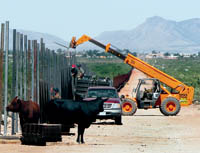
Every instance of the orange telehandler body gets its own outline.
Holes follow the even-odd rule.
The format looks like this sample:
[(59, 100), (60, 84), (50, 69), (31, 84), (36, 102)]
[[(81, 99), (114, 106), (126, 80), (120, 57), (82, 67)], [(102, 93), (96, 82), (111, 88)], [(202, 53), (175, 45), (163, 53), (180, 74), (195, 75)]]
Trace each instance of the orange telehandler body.
[[(70, 48), (75, 48), (79, 45), (87, 41), (88, 41), (102, 48), (107, 52), (112, 54), (118, 57), (124, 61), (124, 62), (148, 75), (151, 79), (140, 79), (137, 89), (137, 94), (135, 98), (127, 97), (122, 98), (122, 110), (124, 113), (124, 115), (132, 115), (136, 112), (136, 108), (144, 109), (155, 108), (159, 107), (161, 112), (165, 115), (175, 115), (179, 113), (181, 106), (187, 106), (191, 104), (193, 99), (194, 93), (194, 88), (186, 85), (173, 77), (163, 72), (149, 64), (138, 58), (129, 53), (127, 56), (124, 55), (112, 48), (110, 44), (105, 45), (97, 41), (86, 35), (84, 35), (76, 41), (75, 37), (73, 37), (70, 43)], [(146, 83), (151, 81), (154, 87), (156, 87), (155, 91), (145, 89), (141, 89)], [(170, 91), (166, 88), (168, 87), (172, 90)]]

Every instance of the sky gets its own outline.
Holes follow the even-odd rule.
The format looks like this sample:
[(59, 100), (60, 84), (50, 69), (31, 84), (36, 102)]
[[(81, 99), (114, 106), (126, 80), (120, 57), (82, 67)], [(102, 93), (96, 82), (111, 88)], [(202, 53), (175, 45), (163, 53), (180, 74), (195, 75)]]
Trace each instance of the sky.
[(10, 21), (10, 28), (15, 29), (20, 29), (52, 34), (57, 36), (65, 40), (70, 40), (73, 35), (79, 37), (84, 34), (94, 37), (105, 31), (124, 30), (129, 30), (134, 28), (145, 21), (148, 18), (154, 16), (159, 16), (171, 20), (180, 21), (192, 18), (200, 18), (200, 0), (0, 0), (0, 22)]

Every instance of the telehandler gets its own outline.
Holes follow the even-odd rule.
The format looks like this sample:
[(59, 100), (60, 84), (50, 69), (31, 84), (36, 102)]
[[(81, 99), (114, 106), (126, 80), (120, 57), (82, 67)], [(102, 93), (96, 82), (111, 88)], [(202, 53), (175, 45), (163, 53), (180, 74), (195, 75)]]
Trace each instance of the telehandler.
[(144, 109), (159, 108), (162, 114), (166, 116), (172, 116), (178, 114), (182, 106), (187, 106), (191, 104), (193, 99), (194, 93), (194, 88), (186, 85), (173, 77), (163, 72), (131, 54), (130, 53), (126, 56), (112, 48), (110, 44), (105, 45), (97, 41), (86, 35), (84, 35), (77, 40), (74, 36), (70, 43), (70, 48), (75, 48), (79, 45), (87, 41), (88, 41), (102, 48), (107, 52), (112, 54), (123, 60), (127, 64), (139, 70), (150, 77), (145, 79), (140, 79), (136, 89), (136, 97), (132, 97), (126, 96), (122, 97), (122, 111), (124, 115), (132, 115), (136, 112), (137, 108), (140, 109)]

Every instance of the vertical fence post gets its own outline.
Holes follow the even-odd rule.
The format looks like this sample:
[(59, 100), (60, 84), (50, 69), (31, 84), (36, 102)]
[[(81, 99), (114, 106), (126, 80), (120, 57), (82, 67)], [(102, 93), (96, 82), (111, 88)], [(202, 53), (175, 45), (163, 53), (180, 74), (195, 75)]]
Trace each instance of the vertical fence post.
[(23, 96), (23, 34), (20, 34), (20, 65), (19, 63), (20, 67), (20, 77), (19, 75), (20, 83), (20, 97), (22, 100)]
[[(13, 69), (12, 74), (12, 98), (16, 97), (15, 96), (16, 82), (16, 29), (14, 29), (13, 32), (13, 60), (12, 71)], [(11, 135), (14, 135), (15, 133), (15, 113), (12, 112), (12, 126)]]
[[(4, 45), (4, 24), (1, 24), (1, 41), (0, 56), (0, 124), (2, 120), (2, 114), (3, 100), (3, 59)], [(0, 125), (0, 135), (1, 133), (1, 123)]]
[(40, 93), (39, 95), (39, 52), (40, 46), (38, 42), (37, 45), (37, 60), (36, 58), (37, 62), (37, 73), (36, 71), (37, 75), (37, 79), (36, 77), (37, 81), (37, 86), (36, 84), (37, 90), (37, 102), (39, 105), (39, 99), (40, 101), (39, 97)]
[(43, 38), (41, 38), (40, 41), (40, 47), (39, 60), (40, 64), (39, 62), (40, 66), (39, 68), (40, 76), (41, 81), (43, 78), (43, 73), (42, 75), (43, 71), (43, 56), (42, 58), (43, 52)]
[(40, 45), (39, 60), (39, 73), (40, 71), (39, 78), (39, 88), (40, 92), (39, 94), (39, 98), (40, 102), (39, 100), (40, 108), (40, 117), (41, 115), (40, 119), (40, 123), (43, 123), (44, 115), (43, 117), (42, 104), (43, 100), (44, 102), (43, 92), (44, 88), (42, 87), (44, 87), (43, 76), (43, 38), (41, 38), (40, 41)]
[(31, 52), (32, 60), (32, 70), (31, 68), (32, 77), (31, 90), (31, 98), (33, 102), (34, 100), (34, 39), (32, 42), (32, 54)]
[[(57, 72), (58, 64), (57, 66), (58, 60), (57, 55), (58, 54), (54, 53), (55, 57), (55, 66), (54, 64), (55, 70), (55, 74), (57, 74)], [(56, 76), (55, 79), (55, 88), (57, 86), (58, 82), (58, 76)]]
[(28, 89), (27, 93), (28, 97), (26, 98), (31, 99), (31, 40), (28, 40), (28, 54), (26, 55), (28, 55), (27, 59), (28, 57), (27, 62), (27, 69), (28, 83), (28, 88), (26, 89)]
[(48, 73), (48, 85), (49, 93), (48, 97), (50, 100), (50, 95), (51, 81), (50, 75), (51, 71), (50, 73), (51, 61), (50, 55), (50, 51), (49, 49), (47, 54), (48, 60), (48, 69), (47, 67)]
[(8, 59), (9, 43), (9, 21), (6, 21), (6, 32), (5, 47), (5, 72), (4, 87), (4, 92), (5, 90), (4, 95), (4, 135), (7, 135), (7, 113), (6, 108), (8, 104)]
[[(53, 88), (53, 78), (52, 80), (53, 72), (53, 54), (51, 50), (50, 50), (49, 54), (50, 54), (49, 58), (50, 56), (49, 61), (49, 75), (50, 73), (49, 78), (50, 78), (49, 80), (50, 84), (49, 82), (50, 86), (49, 90), (52, 86)], [(49, 99), (51, 95), (49, 91)]]
[(34, 40), (34, 100), (36, 103), (37, 99), (37, 40)]
[(24, 39), (24, 64), (23, 62), (24, 68), (24, 100), (28, 99), (27, 98), (27, 37), (25, 34)]
[[(60, 84), (60, 81), (61, 81), (61, 75), (60, 74), (61, 71), (60, 71), (63, 65), (61, 65), (61, 56), (59, 54), (56, 55), (58, 56), (58, 63), (57, 64), (58, 64), (57, 70), (59, 75), (58, 77), (58, 87), (59, 87), (59, 91), (61, 93), (61, 84)], [(61, 65), (61, 66), (60, 65)]]
[(48, 48), (46, 48), (45, 53), (45, 60), (44, 58), (45, 62), (45, 78), (47, 86), (48, 84)]
[[(20, 55), (19, 57), (20, 51), (20, 34), (21, 33), (17, 32), (16, 41), (16, 85), (15, 92), (15, 96), (19, 96), (19, 64), (20, 62), (19, 63), (20, 59), (19, 60)], [(15, 132), (18, 132), (18, 113), (15, 113), (15, 119), (16, 123), (15, 121), (15, 127), (14, 125), (15, 129)]]

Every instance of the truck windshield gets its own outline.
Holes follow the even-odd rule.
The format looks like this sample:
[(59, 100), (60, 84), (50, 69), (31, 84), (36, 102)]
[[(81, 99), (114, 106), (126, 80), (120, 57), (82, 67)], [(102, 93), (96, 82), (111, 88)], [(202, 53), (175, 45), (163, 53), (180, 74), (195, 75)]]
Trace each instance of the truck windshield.
[(112, 89), (92, 89), (88, 90), (88, 92), (87, 97), (90, 98), (102, 97), (113, 98), (118, 98), (118, 94), (117, 94), (116, 90)]

